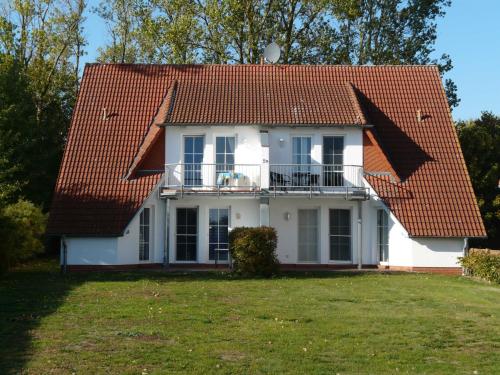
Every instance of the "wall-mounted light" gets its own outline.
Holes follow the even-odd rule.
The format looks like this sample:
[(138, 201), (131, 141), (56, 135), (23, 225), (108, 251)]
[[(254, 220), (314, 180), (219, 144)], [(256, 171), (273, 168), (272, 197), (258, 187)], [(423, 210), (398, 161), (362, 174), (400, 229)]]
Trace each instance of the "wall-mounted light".
[(284, 141), (285, 142), (284, 138), (280, 138), (279, 141), (280, 148), (281, 147), (285, 146), (284, 145)]
[(287, 221), (289, 221), (291, 217), (291, 214), (289, 212), (285, 212), (284, 215), (284, 219)]
[(237, 220), (238, 218), (238, 221), (241, 217), (241, 214), (239, 213), (236, 213), (235, 215)]

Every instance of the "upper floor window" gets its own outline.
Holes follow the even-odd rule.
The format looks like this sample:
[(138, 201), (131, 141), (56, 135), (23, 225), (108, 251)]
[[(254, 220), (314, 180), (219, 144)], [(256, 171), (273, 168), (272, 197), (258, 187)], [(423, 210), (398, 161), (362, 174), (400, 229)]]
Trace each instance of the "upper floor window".
[(148, 261), (150, 257), (150, 208), (145, 208), (140, 212), (139, 235), (139, 261)]

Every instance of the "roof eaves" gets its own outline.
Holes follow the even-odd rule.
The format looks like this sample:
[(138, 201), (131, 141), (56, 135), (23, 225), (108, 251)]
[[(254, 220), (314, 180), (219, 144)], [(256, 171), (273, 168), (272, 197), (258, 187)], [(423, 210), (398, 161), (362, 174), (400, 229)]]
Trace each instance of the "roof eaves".
[(124, 178), (126, 180), (130, 179), (133, 176), (144, 157), (146, 155), (160, 135), (162, 128), (159, 126), (167, 121), (170, 114), (172, 105), (171, 104), (175, 94), (176, 85), (176, 81), (173, 81), (169, 87), (155, 115), (148, 128), (148, 130), (144, 136), (131, 164), (130, 165)]

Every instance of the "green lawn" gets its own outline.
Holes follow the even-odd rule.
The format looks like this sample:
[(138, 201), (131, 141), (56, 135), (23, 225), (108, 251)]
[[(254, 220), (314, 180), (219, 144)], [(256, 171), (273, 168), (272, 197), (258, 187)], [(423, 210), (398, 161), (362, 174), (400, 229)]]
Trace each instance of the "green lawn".
[(24, 267), (0, 279), (0, 374), (18, 373), (41, 374), (154, 374), (173, 373), (256, 374), (312, 374), (407, 373), (500, 374), (500, 287), (457, 277), (416, 274), (344, 273), (290, 274), (274, 279), (239, 279), (223, 274), (183, 274), (171, 275), (159, 272), (82, 274), (60, 275), (55, 264), (46, 262)]

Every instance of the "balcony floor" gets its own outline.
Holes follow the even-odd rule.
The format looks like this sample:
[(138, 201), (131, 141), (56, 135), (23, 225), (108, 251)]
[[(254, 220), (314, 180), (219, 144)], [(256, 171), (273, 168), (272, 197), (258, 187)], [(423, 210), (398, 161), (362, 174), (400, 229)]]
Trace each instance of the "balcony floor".
[(209, 197), (230, 196), (234, 197), (238, 196), (255, 197), (281, 197), (285, 198), (300, 197), (318, 198), (323, 197), (334, 198), (336, 197), (348, 200), (369, 200), (368, 189), (363, 187), (316, 187), (308, 187), (272, 188), (268, 189), (236, 187), (201, 187), (197, 188), (175, 187), (163, 187), (160, 193), (161, 198), (177, 198), (187, 196), (205, 196)]

